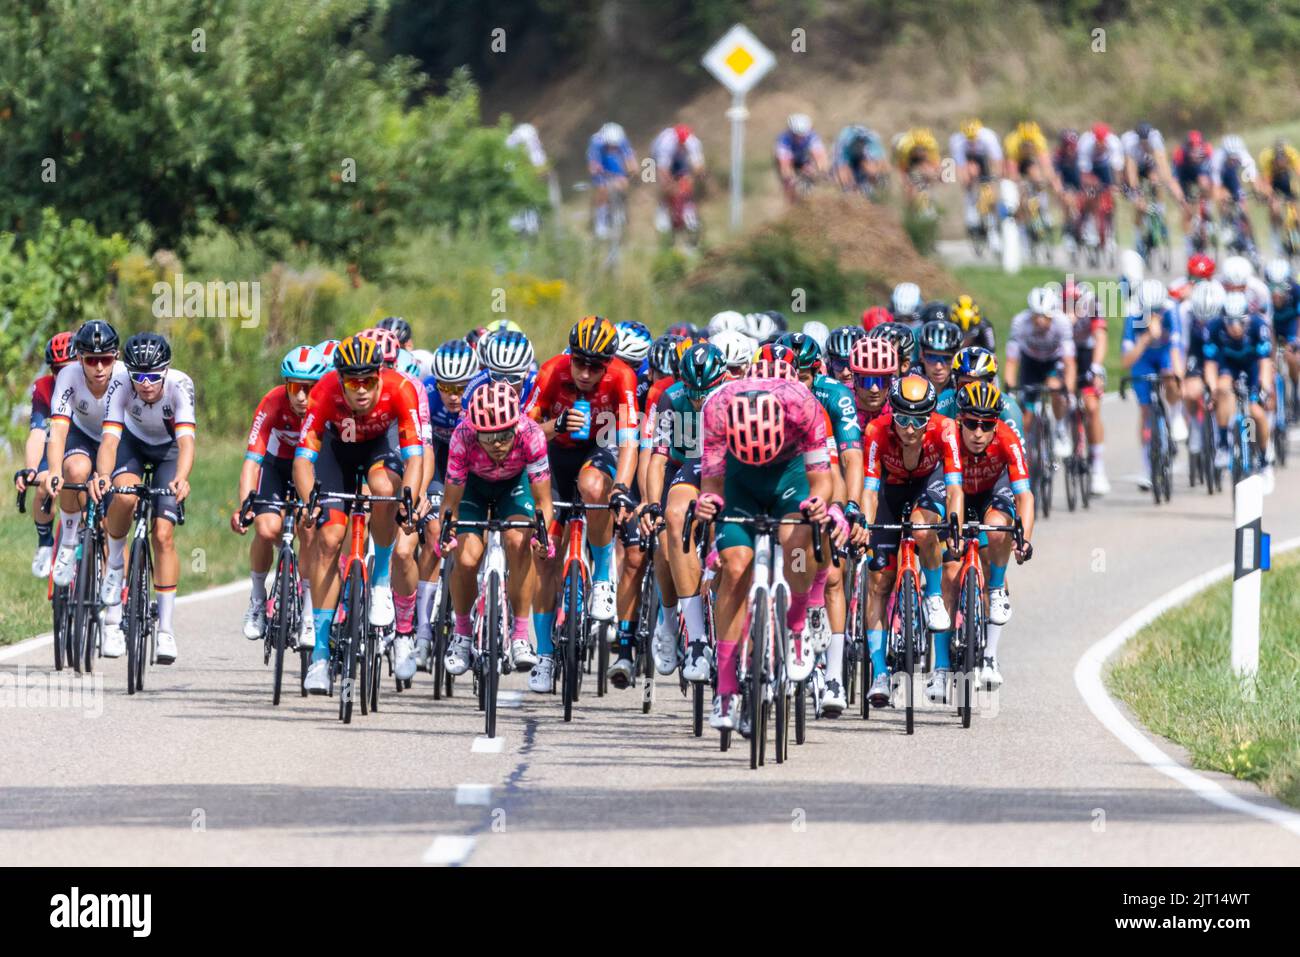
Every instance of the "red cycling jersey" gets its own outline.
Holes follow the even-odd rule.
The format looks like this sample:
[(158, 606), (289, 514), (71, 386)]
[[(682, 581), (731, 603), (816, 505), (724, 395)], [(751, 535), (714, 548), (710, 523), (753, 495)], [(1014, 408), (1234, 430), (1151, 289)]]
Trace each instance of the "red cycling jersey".
[(893, 425), (893, 417), (882, 419), (878, 417), (869, 423), (864, 444), (867, 450), (865, 477), (865, 487), (869, 490), (878, 491), (882, 483), (895, 485), (925, 480), (941, 462), (944, 472), (945, 485), (962, 484), (962, 460), (956, 423), (951, 419), (933, 412), (922, 436), (919, 458), (915, 467), (908, 469), (904, 463), (904, 451)]
[(322, 435), (326, 431), (344, 443), (361, 443), (383, 436), (396, 424), (397, 438), (403, 459), (422, 454), (420, 403), (414, 383), (397, 371), (385, 368), (380, 371), (379, 395), (371, 409), (365, 413), (357, 413), (347, 404), (339, 373), (332, 370), (319, 380), (310, 393), (308, 411), (302, 422), (296, 455), (315, 460), (322, 446)]
[(55, 374), (48, 374), (39, 378), (34, 382), (31, 394), (31, 405), (30, 426), (31, 430), (46, 429), (48, 420), (51, 416), (53, 391), (56, 379)]
[(588, 440), (577, 441), (568, 433), (557, 432), (552, 441), (560, 447), (571, 448), (595, 444), (599, 434), (612, 426), (617, 429), (617, 440), (607, 443), (612, 446), (636, 439), (638, 418), (635, 394), (637, 385), (635, 373), (623, 362), (615, 360), (610, 362), (601, 380), (591, 392), (583, 393), (577, 387), (572, 377), (570, 356), (562, 354), (546, 361), (539, 370), (527, 410), (529, 416), (539, 422), (552, 420), (581, 398), (591, 404), (591, 426)]
[(963, 490), (966, 495), (980, 494), (993, 488), (1005, 470), (1008, 475), (1013, 493), (1019, 494), (1029, 489), (1029, 479), (1023, 446), (1016, 434), (1006, 422), (999, 420), (994, 437), (983, 454), (976, 455), (963, 446)]
[(286, 388), (277, 385), (267, 392), (257, 407), (249, 434), (245, 458), (261, 463), (267, 454), (278, 459), (289, 459), (293, 457), (303, 419), (293, 411)]

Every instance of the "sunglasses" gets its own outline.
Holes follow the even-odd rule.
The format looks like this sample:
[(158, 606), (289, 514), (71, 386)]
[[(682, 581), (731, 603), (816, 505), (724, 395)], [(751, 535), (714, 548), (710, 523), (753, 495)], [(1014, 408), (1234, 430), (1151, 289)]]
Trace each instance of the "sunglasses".
[(162, 382), (165, 379), (166, 371), (160, 372), (136, 372), (130, 374), (131, 381), (140, 385), (155, 385)]
[(97, 367), (112, 366), (116, 360), (116, 354), (101, 354), (99, 355), (83, 355), (80, 357), (82, 362), (87, 365)]
[(491, 382), (503, 382), (513, 386), (522, 385), (526, 379), (528, 373), (510, 373), (490, 372), (489, 377)]
[(608, 368), (608, 363), (590, 360), (576, 355), (571, 355), (571, 363), (590, 371), (603, 373)]
[(479, 442), (484, 445), (506, 445), (512, 443), (516, 434), (516, 429), (512, 427), (507, 429), (493, 432), (478, 432), (477, 435)]
[(926, 363), (936, 363), (946, 365), (952, 364), (953, 355), (949, 354), (926, 353), (922, 356)]
[(379, 375), (371, 375), (363, 377), (344, 377), (342, 381), (345, 389), (352, 392), (363, 391), (372, 391), (377, 387), (379, 380)]
[(831, 375), (838, 378), (849, 368), (849, 364), (848, 360), (843, 360), (827, 358), (827, 368)]
[(978, 432), (990, 432), (995, 430), (999, 420), (995, 419), (983, 419), (962, 417), (959, 421), (961, 425), (965, 428)]
[(893, 418), (902, 428), (922, 429), (928, 424), (929, 416), (923, 415), (911, 415), (894, 413)]
[(464, 394), (466, 390), (466, 384), (462, 383), (453, 383), (437, 382), (437, 390), (442, 393), (454, 396), (459, 396)]
[(864, 391), (880, 390), (881, 391), (887, 390), (891, 384), (892, 376), (886, 375), (859, 375), (855, 377), (855, 383), (858, 388)]
[(285, 386), (287, 392), (292, 395), (299, 396), (309, 394), (314, 384), (311, 382), (293, 380), (291, 381), (286, 381)]

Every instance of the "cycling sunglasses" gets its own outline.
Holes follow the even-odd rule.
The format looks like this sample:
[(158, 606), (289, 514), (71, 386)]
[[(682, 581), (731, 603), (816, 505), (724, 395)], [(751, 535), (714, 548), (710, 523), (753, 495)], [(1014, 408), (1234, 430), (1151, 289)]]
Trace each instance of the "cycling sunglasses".
[(527, 377), (528, 372), (517, 373), (489, 372), (490, 381), (495, 382), (503, 382), (512, 386), (522, 385)]
[(456, 383), (438, 382), (436, 387), (439, 392), (449, 395), (455, 396), (459, 396), (464, 394), (466, 390), (466, 383)]
[(342, 377), (342, 383), (345, 389), (353, 392), (365, 390), (366, 391), (372, 391), (377, 387), (379, 380), (379, 375), (369, 375), (362, 377)]
[(116, 360), (116, 354), (108, 353), (110, 354), (81, 355), (80, 360), (87, 365), (97, 367), (110, 366), (114, 364)]
[(296, 396), (304, 396), (309, 394), (314, 384), (313, 382), (296, 380), (290, 380), (285, 383), (286, 391), (290, 394)]
[(906, 428), (920, 429), (925, 428), (929, 420), (929, 415), (913, 415), (894, 413), (893, 418), (900, 426)]
[(892, 376), (888, 375), (859, 375), (855, 376), (855, 386), (864, 391), (878, 390), (883, 391), (888, 390), (892, 380)]
[(478, 432), (477, 437), (479, 442), (484, 445), (490, 445), (495, 446), (512, 444), (517, 431), (515, 426), (507, 429), (491, 432)]
[(976, 432), (990, 432), (996, 430), (999, 419), (985, 419), (970, 417), (963, 417), (958, 420), (962, 426)]
[(134, 372), (129, 374), (132, 382), (142, 385), (155, 385), (162, 382), (165, 378), (166, 370), (159, 372)]
[(608, 367), (608, 361), (600, 361), (592, 360), (575, 354), (571, 356), (571, 363), (591, 371), (603, 373)]
[(940, 363), (946, 365), (950, 365), (953, 359), (953, 354), (923, 353), (923, 360), (928, 363)]
[(832, 376), (838, 378), (849, 368), (849, 361), (845, 359), (826, 358), (827, 369)]

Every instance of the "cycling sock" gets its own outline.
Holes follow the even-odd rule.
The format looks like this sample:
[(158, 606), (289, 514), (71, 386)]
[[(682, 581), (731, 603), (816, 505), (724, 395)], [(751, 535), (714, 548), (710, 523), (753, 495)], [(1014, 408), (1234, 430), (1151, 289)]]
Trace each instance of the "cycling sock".
[(127, 540), (126, 536), (119, 538), (115, 538), (110, 535), (107, 540), (108, 548), (108, 556), (107, 567), (113, 569), (120, 570), (124, 568), (124, 554)]
[(511, 635), (511, 641), (528, 641), (529, 619), (527, 615), (522, 616), (513, 616)]
[(634, 622), (626, 620), (619, 620), (617, 634), (618, 654), (620, 658), (632, 658), (634, 643)]
[(387, 546), (382, 546), (376, 543), (374, 547), (374, 556), (372, 576), (371, 582), (373, 586), (389, 586), (390, 580), (391, 558), (394, 546), (391, 544)]
[(258, 603), (264, 603), (267, 597), (265, 572), (250, 571), (251, 591), (251, 596), (254, 601)]
[(1092, 457), (1094, 469), (1100, 471), (1104, 469), (1104, 443), (1090, 444), (1090, 452)]
[(310, 582), (304, 578), (301, 582), (302, 610), (303, 619), (306, 620), (313, 617), (313, 606)]
[(805, 618), (809, 600), (809, 593), (805, 592), (801, 594), (792, 594), (790, 600), (790, 606), (788, 610), (786, 619), (787, 627), (792, 634), (802, 633), (805, 627)]
[(990, 622), (986, 625), (986, 639), (984, 655), (990, 658), (995, 658), (997, 654), (997, 646), (1004, 626)]
[(942, 587), (942, 568), (938, 567), (933, 569), (922, 567), (922, 572), (925, 584), (924, 591), (927, 597), (940, 595)]
[(737, 670), (740, 642), (720, 642), (717, 647), (718, 674), (717, 693), (721, 695), (732, 695), (740, 692)]
[(703, 598), (697, 595), (681, 599), (680, 606), (680, 614), (684, 617), (688, 640), (693, 641), (704, 641), (706, 629), (703, 608)]
[[(82, 516), (80, 511), (72, 513), (60, 510), (60, 542), (68, 546), (74, 545), (81, 521)], [(51, 526), (46, 526), (47, 532)]]
[(870, 629), (867, 633), (868, 650), (871, 656), (874, 674), (878, 676), (888, 673), (885, 651), (885, 631), (881, 629)]
[(1007, 569), (1008, 565), (1004, 564), (999, 565), (994, 563), (990, 563), (988, 585), (989, 589), (998, 588), (1004, 588)]
[[(35, 526), (37, 533), (39, 547), (52, 547), (54, 543), (53, 534), (53, 522), (41, 524), (36, 524)], [(78, 518), (80, 517), (80, 513), (78, 513)]]
[(412, 593), (406, 595), (394, 594), (395, 616), (396, 620), (395, 624), (396, 630), (399, 634), (408, 634), (412, 633), (415, 614), (416, 594)]
[(457, 636), (470, 636), (472, 627), (470, 615), (458, 613), (454, 613), (454, 631)]
[(332, 608), (316, 608), (313, 613), (316, 638), (311, 661), (328, 660), (329, 656), (329, 634), (336, 610)]
[(613, 582), (612, 569), (615, 547), (612, 541), (605, 545), (590, 545), (593, 560), (592, 577), (597, 581)]
[(176, 592), (176, 584), (168, 586), (161, 586), (155, 585), (154, 590), (158, 605), (158, 631), (174, 634), (172, 621)]
[(421, 580), (417, 584), (416, 623), (417, 634), (421, 637), (427, 638), (431, 637), (431, 626), (430, 622), (432, 595), (435, 588), (435, 583)]
[(537, 641), (537, 651), (539, 655), (551, 656), (554, 651), (552, 634), (556, 616), (555, 612), (547, 613), (534, 613), (532, 617)]
[(934, 632), (932, 636), (934, 655), (934, 666), (936, 670), (942, 669), (947, 671), (950, 667), (950, 653), (949, 644), (952, 631)]
[(826, 655), (826, 670), (828, 677), (839, 680), (842, 672), (843, 664), (843, 653), (845, 641), (844, 633), (832, 633)]
[(111, 625), (120, 625), (123, 617), (123, 606), (121, 602), (115, 605), (108, 606), (105, 612), (105, 623)]
[(660, 610), (664, 620), (671, 631), (675, 633), (678, 629), (679, 617), (678, 605), (674, 604), (672, 605), (661, 605)]
[(813, 607), (824, 607), (825, 603), (825, 589), (827, 580), (829, 576), (829, 569), (819, 569), (815, 574), (812, 585), (808, 593), (808, 603)]
[(1151, 472), (1150, 449), (1149, 444), (1143, 444), (1142, 451), (1143, 474), (1149, 477)]

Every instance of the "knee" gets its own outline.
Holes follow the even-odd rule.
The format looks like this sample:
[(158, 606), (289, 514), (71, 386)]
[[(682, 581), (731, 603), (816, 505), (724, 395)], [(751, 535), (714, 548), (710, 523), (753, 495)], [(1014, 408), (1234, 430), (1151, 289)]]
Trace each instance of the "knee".
[(605, 499), (609, 480), (604, 474), (593, 469), (584, 469), (580, 475), (578, 483), (579, 493), (583, 501), (587, 503), (599, 503)]
[(748, 571), (753, 559), (752, 553), (749, 549), (739, 548), (731, 548), (720, 555), (720, 565), (722, 576), (730, 581), (735, 582), (744, 578)]
[(255, 520), (255, 531), (258, 540), (268, 544), (274, 544), (280, 535), (280, 522), (277, 516), (268, 516), (258, 516)]
[(328, 524), (319, 529), (316, 538), (316, 546), (326, 555), (337, 555), (341, 548), (346, 529), (346, 525), (341, 524)]
[(156, 551), (170, 549), (173, 544), (173, 536), (174, 528), (171, 522), (159, 520), (155, 522), (152, 532), (152, 536)]

